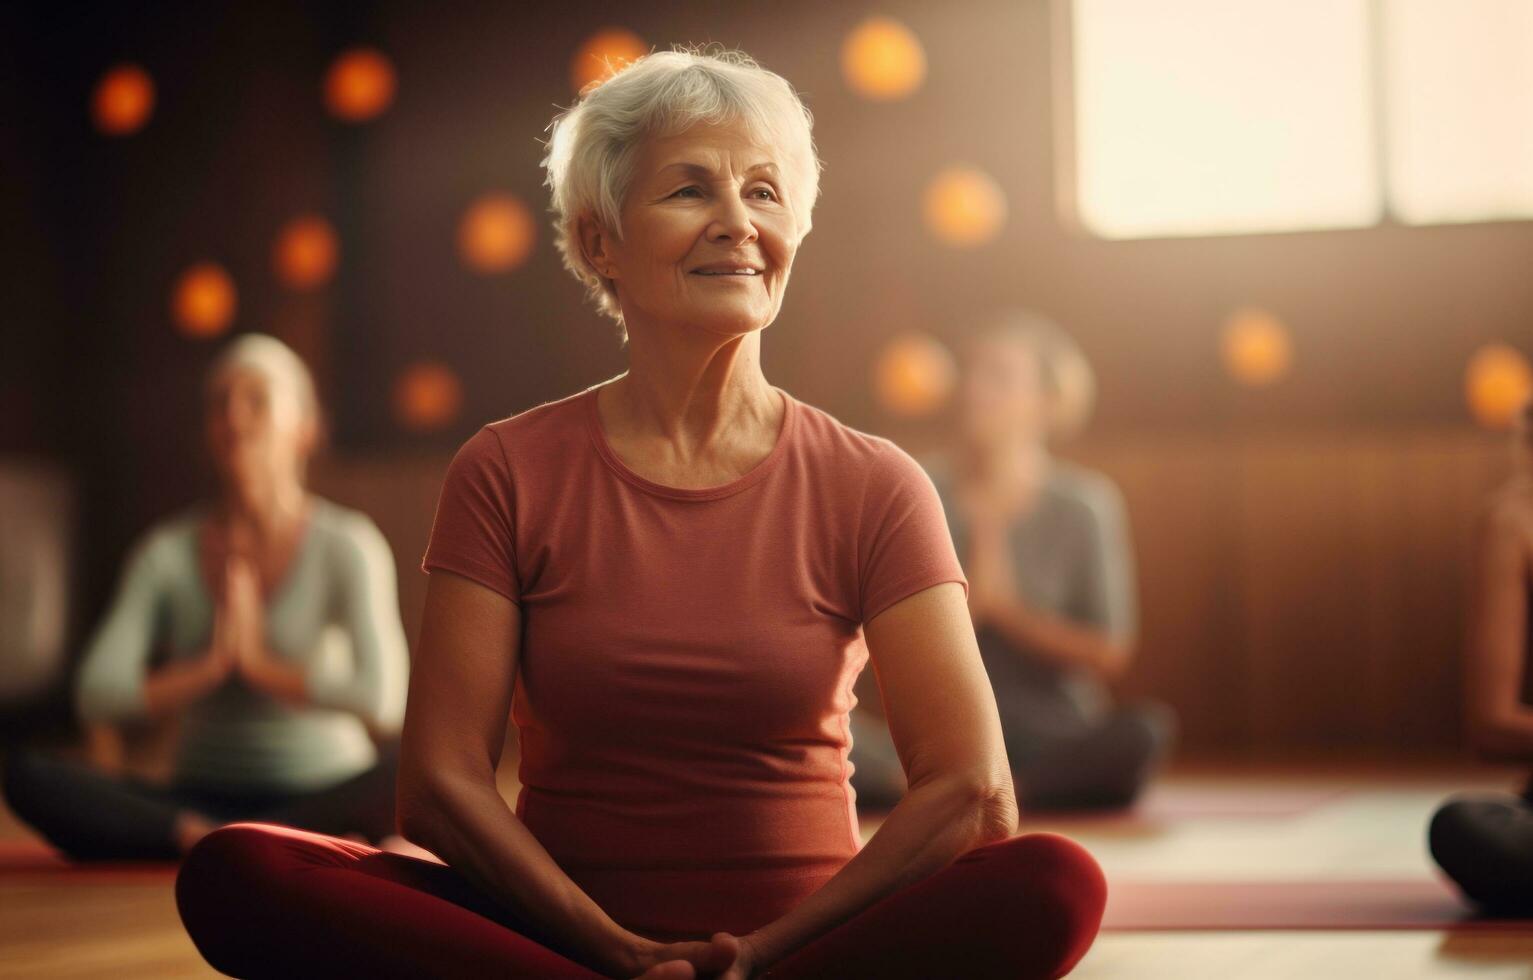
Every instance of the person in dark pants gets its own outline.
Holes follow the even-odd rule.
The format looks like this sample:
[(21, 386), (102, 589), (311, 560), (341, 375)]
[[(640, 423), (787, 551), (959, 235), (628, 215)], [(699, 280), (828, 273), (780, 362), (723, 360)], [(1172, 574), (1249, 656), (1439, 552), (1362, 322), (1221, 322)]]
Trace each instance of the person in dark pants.
[[(162, 785), (27, 747), (8, 753), (3, 774), (4, 798), (15, 814), (67, 854), (81, 860), (175, 857), (217, 826), (240, 819), (261, 819), (328, 833), (381, 839), (394, 834), (394, 774), (410, 669), (390, 548), (370, 517), (307, 492), (302, 479), (321, 424), (311, 378), (298, 356), (271, 336), (247, 335), (231, 343), (206, 377), (205, 430), (222, 489), (217, 499), (163, 520), (135, 542), (108, 612), (91, 639), (73, 688), (77, 713), (89, 732), (132, 720), (179, 716), (179, 733), (170, 783)], [(160, 647), (165, 661), (150, 663)]]
[[(1160, 702), (1115, 703), (1107, 684), (1122, 675), (1132, 657), (1138, 623), (1134, 559), (1126, 511), (1119, 490), (1105, 475), (1054, 457), (1048, 446), (1077, 432), (1089, 414), (1094, 389), (1090, 368), (1076, 344), (1052, 321), (1025, 311), (1007, 311), (966, 339), (960, 406), (961, 435), (952, 452), (922, 460), (939, 493), (971, 587), (969, 603), (982, 656), (995, 693), (1020, 804), (1031, 809), (1114, 809), (1132, 805), (1168, 753), (1175, 734), (1175, 714)], [(903, 793), (888, 727), (872, 714), (877, 697), (863, 696), (853, 718), (853, 783), (861, 803), (890, 806)]]
[[(1466, 657), (1466, 711), (1472, 746), (1488, 761), (1533, 765), (1533, 633), (1527, 626), (1533, 610), (1533, 478), (1529, 471), (1529, 450), (1533, 440), (1532, 401), (1521, 411), (1513, 442), (1514, 474), (1492, 497), (1480, 520), (1475, 550), (1476, 559)], [(1459, 794), (1443, 804), (1430, 819), (1427, 844), (1435, 861), (1471, 901), (1490, 911), (1533, 912), (1533, 779), (1533, 775), (1519, 794)]]

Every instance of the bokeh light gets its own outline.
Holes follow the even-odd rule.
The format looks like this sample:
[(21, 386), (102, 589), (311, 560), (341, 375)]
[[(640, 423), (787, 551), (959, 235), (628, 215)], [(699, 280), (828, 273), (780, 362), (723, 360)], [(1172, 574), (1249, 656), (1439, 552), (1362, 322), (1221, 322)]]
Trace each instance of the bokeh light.
[(1237, 382), (1255, 387), (1271, 384), (1287, 374), (1293, 361), (1293, 344), (1288, 330), (1276, 316), (1265, 310), (1246, 308), (1235, 311), (1226, 319), (1221, 338), (1221, 355), (1226, 370)]
[(970, 167), (955, 166), (942, 171), (929, 182), (924, 195), (924, 218), (929, 231), (942, 243), (961, 248), (973, 248), (992, 241), (1004, 226), (1007, 210), (1005, 194), (995, 180), (985, 173)]
[(1533, 371), (1526, 357), (1519, 351), (1505, 344), (1490, 344), (1477, 349), (1469, 360), (1465, 376), (1465, 394), (1471, 414), (1479, 424), (1492, 429), (1509, 429), (1524, 404), (1533, 394)]
[(521, 200), (510, 194), (496, 192), (483, 195), (470, 205), (459, 222), (458, 243), (460, 255), (467, 265), (483, 273), (498, 273), (512, 269), (523, 263), (530, 254), (536, 237), (536, 225), (531, 211)]
[(429, 431), (441, 428), (453, 422), (461, 411), (463, 399), (462, 386), (456, 374), (446, 365), (437, 361), (422, 361), (411, 365), (398, 376), (394, 389), (394, 408), (396, 419), (404, 428), (414, 431)]
[(274, 245), (272, 258), (274, 271), (280, 281), (291, 289), (310, 290), (322, 285), (332, 279), (338, 260), (338, 240), (332, 225), (321, 216), (309, 214), (294, 218), (281, 229)]
[(850, 88), (863, 97), (879, 101), (891, 101), (907, 97), (920, 87), (926, 75), (926, 61), (924, 51), (918, 38), (906, 25), (887, 17), (875, 16), (865, 20), (852, 30), (843, 43), (841, 57), (843, 75)]
[(92, 110), (95, 126), (104, 133), (119, 136), (134, 133), (144, 126), (152, 113), (155, 102), (155, 86), (149, 74), (140, 66), (133, 64), (123, 64), (110, 69), (98, 83), (94, 91)]
[(222, 266), (214, 262), (205, 261), (192, 265), (178, 279), (173, 289), (171, 306), (174, 322), (183, 333), (194, 338), (210, 338), (224, 333), (232, 323), (237, 305), (237, 292), (232, 278)]
[(954, 390), (958, 372), (956, 359), (947, 347), (929, 334), (911, 330), (898, 336), (888, 343), (875, 361), (873, 372), (874, 392), (880, 406), (892, 414), (907, 417), (918, 417), (932, 414), (944, 406)]
[(599, 31), (591, 36), (578, 48), (571, 61), (571, 81), (576, 92), (582, 92), (589, 86), (600, 82), (624, 66), (649, 53), (650, 49), (640, 37), (631, 31), (618, 27), (610, 27)]
[(327, 107), (334, 116), (349, 122), (362, 122), (376, 117), (392, 103), (396, 88), (396, 74), (392, 62), (378, 50), (367, 47), (357, 47), (345, 51), (336, 58), (327, 73), (324, 84), (324, 96)]

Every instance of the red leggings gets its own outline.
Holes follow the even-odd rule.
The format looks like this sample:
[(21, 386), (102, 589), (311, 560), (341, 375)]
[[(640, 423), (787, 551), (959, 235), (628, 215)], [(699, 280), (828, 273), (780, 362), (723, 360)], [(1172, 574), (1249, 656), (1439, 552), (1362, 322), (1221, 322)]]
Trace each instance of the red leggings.
[[(536, 940), (537, 930), (448, 867), (322, 834), (266, 823), (243, 821), (208, 833), (185, 857), (175, 884), (179, 915), (200, 952), (216, 969), (240, 978), (292, 977), (589, 978), (603, 976)], [(1067, 974), (1094, 942), (1107, 896), (1104, 875), (1088, 852), (1065, 836), (1033, 832), (973, 849), (934, 875), (894, 893), (777, 962), (762, 977), (785, 980), (805, 978), (1055, 978)]]

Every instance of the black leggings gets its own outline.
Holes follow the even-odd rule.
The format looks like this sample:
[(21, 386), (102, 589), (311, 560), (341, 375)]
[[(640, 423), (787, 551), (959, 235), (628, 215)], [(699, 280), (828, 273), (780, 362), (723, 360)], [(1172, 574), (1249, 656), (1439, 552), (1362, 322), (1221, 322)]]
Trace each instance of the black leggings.
[(1533, 778), (1518, 797), (1511, 794), (1456, 796), (1434, 812), (1429, 829), (1429, 846), (1434, 859), (1468, 898), (1490, 911), (1533, 912)]
[(219, 824), (243, 820), (258, 820), (336, 836), (355, 833), (375, 842), (395, 832), (395, 782), (398, 760), (398, 740), (380, 744), (377, 764), (362, 773), (317, 791), (234, 793), (180, 783), (162, 785), (131, 776), (116, 776), (40, 749), (18, 748), (7, 755), (3, 777), (3, 793), (8, 806), (24, 821), (66, 855), (76, 860), (176, 859), (182, 854), (175, 837), (175, 822), (187, 809)]

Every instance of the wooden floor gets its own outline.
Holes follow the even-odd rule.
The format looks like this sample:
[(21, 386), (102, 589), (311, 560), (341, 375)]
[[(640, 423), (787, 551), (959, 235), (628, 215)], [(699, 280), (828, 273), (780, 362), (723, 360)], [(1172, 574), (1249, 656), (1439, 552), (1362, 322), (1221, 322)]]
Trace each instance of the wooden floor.
[[(1026, 822), (1023, 830), (1046, 829), (1067, 833), (1091, 848), (1109, 877), (1212, 880), (1388, 878), (1431, 874), (1423, 838), (1427, 816), (1444, 795), (1463, 788), (1507, 789), (1519, 774), (1493, 770), (1353, 768), (1349, 771), (1202, 767), (1179, 769), (1167, 778), (1167, 786), (1183, 789), (1346, 786), (1349, 793), (1300, 813), (1280, 816), (1185, 816), (1153, 827), (1043, 820)], [(1103, 933), (1073, 976), (1082, 980), (1202, 980), (1290, 978), (1351, 980), (1433, 978), (1533, 980), (1533, 934), (1420, 931), (1343, 932), (1327, 931)], [(66, 884), (0, 878), (0, 977), (55, 978), (166, 978), (218, 976), (200, 958), (180, 927), (169, 883)], [(0, 841), (26, 835), (26, 830), (0, 808)], [(872, 818), (863, 827), (865, 837), (877, 828)], [(506, 779), (501, 789), (514, 794), (514, 780)]]

